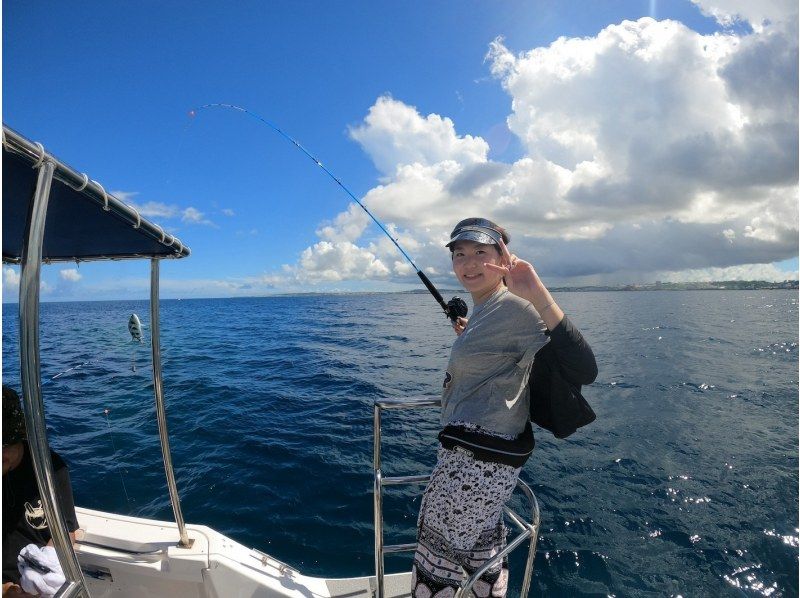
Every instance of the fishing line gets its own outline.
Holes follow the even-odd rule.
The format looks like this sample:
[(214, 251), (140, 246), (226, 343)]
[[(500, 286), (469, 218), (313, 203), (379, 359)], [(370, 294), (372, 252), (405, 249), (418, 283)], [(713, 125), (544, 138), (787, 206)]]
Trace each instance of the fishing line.
[(130, 502), (130, 498), (125, 484), (124, 477), (117, 455), (118, 451), (114, 439), (113, 433), (110, 424), (109, 416), (110, 410), (105, 407), (104, 414), (106, 419), (108, 431), (114, 453), (114, 459), (121, 481), (129, 511), (131, 514), (133, 510)]
[(96, 358), (93, 360), (88, 360), (75, 366), (68, 368), (68, 369), (58, 373), (50, 378), (43, 380), (41, 386), (44, 386), (52, 382), (62, 376), (72, 371), (76, 371), (100, 358)]
[(275, 124), (252, 112), (240, 106), (224, 103), (209, 103), (189, 111), (189, 117), (194, 118), (200, 110), (215, 108), (225, 108), (235, 110), (250, 116), (276, 132), (302, 152), (328, 175), (352, 200), (356, 202), (390, 240), (414, 269), (424, 285), (443, 309), (444, 313), (454, 322), (460, 317), (465, 317), (467, 313), (467, 306), (463, 299), (454, 296), (449, 302), (445, 302), (440, 293), (424, 273), (400, 245), (397, 240), (357, 197), (351, 192), (349, 188), (301, 144)]
[[(142, 330), (143, 326), (137, 314), (133, 313), (128, 320), (128, 330), (134, 343), (132, 358), (132, 371), (136, 373), (136, 348), (143, 343), (143, 334)], [(48, 378), (42, 376), (43, 380), (40, 386), (44, 386), (53, 382), (57, 379), (67, 374), (78, 370), (101, 359), (102, 356), (99, 355), (94, 358), (75, 365)]]

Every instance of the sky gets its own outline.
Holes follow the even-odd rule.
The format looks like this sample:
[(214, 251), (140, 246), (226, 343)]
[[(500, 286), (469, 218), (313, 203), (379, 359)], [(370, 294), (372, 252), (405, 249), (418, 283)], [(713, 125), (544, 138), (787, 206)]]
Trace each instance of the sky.
[[(290, 292), (385, 291), (421, 288), (412, 267), (359, 207), (305, 155), (258, 120), (239, 111), (205, 105), (228, 102), (276, 124), (306, 147), (372, 211), (438, 286), (457, 288), (444, 245), (455, 222), (472, 215), (490, 218), (510, 230), (512, 251), (531, 262), (550, 286), (739, 279), (781, 280), (798, 277), (798, 19), (796, 2), (781, 0), (509, 1), (295, 2), (79, 2), (5, 0), (2, 4), (2, 120), (134, 207), (192, 248), (191, 257), (162, 264), (162, 298), (254, 296)], [(148, 297), (148, 262), (55, 264), (42, 268), (43, 301), (137, 298)], [(15, 301), (18, 293), (19, 268), (3, 266), (3, 301)]]

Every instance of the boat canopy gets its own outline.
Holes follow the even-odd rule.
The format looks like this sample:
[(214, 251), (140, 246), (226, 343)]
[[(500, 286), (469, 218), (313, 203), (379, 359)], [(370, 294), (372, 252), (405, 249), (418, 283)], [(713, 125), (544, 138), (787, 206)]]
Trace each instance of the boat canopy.
[(3, 160), (2, 207), (3, 262), (19, 264), (20, 375), (28, 444), (35, 477), (55, 548), (66, 579), (58, 594), (59, 598), (88, 597), (87, 585), (69, 536), (63, 514), (59, 507), (49, 446), (42, 393), (39, 338), (39, 297), (42, 263), (76, 261), (146, 258), (151, 262), (150, 293), (150, 342), (153, 361), (153, 384), (158, 425), (168, 489), (180, 537), (178, 546), (190, 549), (194, 540), (188, 537), (180, 506), (170, 452), (163, 392), (160, 351), (159, 286), (159, 264), (162, 259), (187, 257), (191, 251), (175, 237), (166, 233), (161, 227), (142, 218), (138, 211), (107, 192), (100, 183), (75, 170), (45, 151), (42, 145), (31, 141), (4, 125), (2, 131)]
[(47, 160), (55, 164), (46, 217), (41, 259), (45, 263), (114, 259), (147, 258), (161, 259), (187, 257), (191, 252), (178, 238), (165, 232), (160, 226), (142, 218), (137, 210), (105, 191), (102, 185), (46, 152), (42, 145), (29, 140), (3, 124), (2, 231), (3, 263), (20, 263), (27, 226), (32, 210), (40, 166)]

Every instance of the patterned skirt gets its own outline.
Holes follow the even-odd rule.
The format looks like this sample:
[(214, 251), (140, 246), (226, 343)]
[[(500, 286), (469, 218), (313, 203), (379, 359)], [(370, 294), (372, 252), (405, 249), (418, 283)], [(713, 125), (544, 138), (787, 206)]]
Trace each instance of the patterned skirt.
[[(452, 598), (467, 574), (471, 575), (489, 559), (505, 547), (506, 531), (502, 518), (502, 509), (514, 490), (521, 468), (476, 460), (470, 455), (457, 449), (450, 450), (439, 447), (437, 463), (422, 499), (418, 523), (417, 546), (412, 573), (412, 595), (416, 598)], [(478, 598), (504, 598), (507, 589), (508, 571), (506, 564), (499, 563), (483, 575), (472, 589)]]

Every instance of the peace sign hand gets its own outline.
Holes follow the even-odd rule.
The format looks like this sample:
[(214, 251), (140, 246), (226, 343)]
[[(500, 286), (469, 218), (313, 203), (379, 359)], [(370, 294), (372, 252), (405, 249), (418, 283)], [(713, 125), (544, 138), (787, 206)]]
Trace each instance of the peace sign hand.
[(489, 269), (500, 273), (504, 276), (506, 286), (510, 292), (532, 302), (534, 298), (541, 289), (542, 284), (532, 264), (510, 253), (504, 242), (500, 238), (499, 243), (501, 251), (501, 264), (497, 265), (489, 263), (483, 265)]

